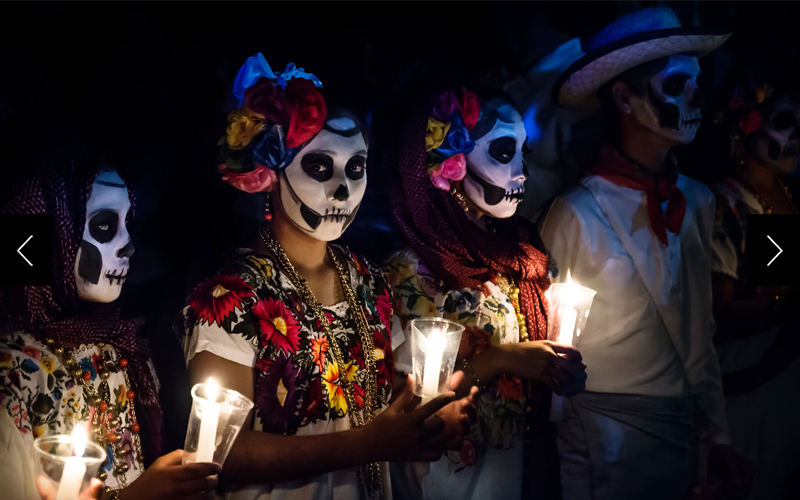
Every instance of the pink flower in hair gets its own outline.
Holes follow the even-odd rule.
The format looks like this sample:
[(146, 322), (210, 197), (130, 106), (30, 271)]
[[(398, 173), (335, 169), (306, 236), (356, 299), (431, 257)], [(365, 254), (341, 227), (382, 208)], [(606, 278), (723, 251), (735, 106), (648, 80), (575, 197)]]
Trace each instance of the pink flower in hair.
[(227, 165), (221, 164), (218, 167), (218, 171), (223, 175), (222, 180), (234, 187), (248, 193), (269, 192), (277, 182), (277, 176), (275, 172), (264, 165), (258, 165), (256, 169), (250, 172), (242, 173), (236, 173), (228, 169)]
[(460, 153), (448, 159), (429, 173), (432, 183), (438, 188), (447, 191), (450, 189), (450, 181), (458, 181), (463, 179), (466, 174), (466, 160), (465, 155)]

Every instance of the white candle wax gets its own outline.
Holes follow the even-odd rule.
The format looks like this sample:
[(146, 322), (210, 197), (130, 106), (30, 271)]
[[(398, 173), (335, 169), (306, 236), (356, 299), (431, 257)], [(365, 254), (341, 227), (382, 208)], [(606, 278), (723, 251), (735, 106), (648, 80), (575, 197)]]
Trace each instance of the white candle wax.
[(75, 426), (71, 435), (74, 453), (77, 456), (66, 459), (57, 493), (56, 500), (77, 500), (80, 493), (81, 488), (86, 471), (86, 466), (82, 458), (88, 440), (88, 436), (83, 426), (79, 424)]
[(80, 493), (80, 491), (86, 471), (86, 467), (83, 460), (77, 456), (66, 460), (58, 490), (56, 500), (77, 500)]
[(445, 336), (440, 332), (432, 332), (427, 338), (423, 377), (422, 404), (424, 404), (436, 397), (438, 394), (440, 374), (445, 345)]
[(559, 331), (558, 342), (563, 344), (572, 345), (574, 331), (577, 319), (577, 312), (574, 308), (567, 306), (563, 306), (558, 309), (558, 313), (560, 317), (560, 327)]
[(202, 404), (202, 415), (199, 434), (196, 462), (213, 462), (213, 457), (216, 445), (216, 438), (220, 409), (220, 405), (215, 402), (218, 391), (218, 387), (214, 381), (210, 378), (205, 394), (207, 401)]

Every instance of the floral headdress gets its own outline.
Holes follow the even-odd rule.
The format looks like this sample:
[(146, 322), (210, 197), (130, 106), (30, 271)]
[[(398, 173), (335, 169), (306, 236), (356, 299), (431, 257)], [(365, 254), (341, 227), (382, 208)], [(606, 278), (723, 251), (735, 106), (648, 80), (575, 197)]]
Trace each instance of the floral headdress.
[(757, 75), (755, 71), (747, 70), (740, 81), (736, 83), (728, 95), (724, 108), (716, 113), (713, 121), (718, 124), (725, 122), (730, 124), (731, 157), (741, 157), (743, 147), (741, 140), (761, 128), (763, 120), (761, 105), (775, 93), (774, 89), (764, 78)]
[(478, 121), (480, 114), (480, 101), (476, 94), (462, 87), (460, 91), (446, 90), (439, 96), (432, 112), (428, 118), (426, 139), (428, 174), (435, 187), (449, 192), (451, 186), (450, 181), (461, 181), (466, 173), (466, 155), (472, 151), (475, 144), (470, 135)]
[(290, 164), (302, 145), (311, 139), (322, 130), (327, 114), (327, 108), (323, 98), (317, 88), (322, 86), (318, 78), (292, 63), (288, 64), (284, 71), (273, 72), (263, 55), (259, 53), (247, 59), (235, 78), (233, 93), (239, 100), (239, 107), (228, 115), (228, 124), (225, 136), (219, 141), (221, 162), (218, 169), (226, 182), (246, 192), (257, 192), (270, 191), (277, 178), (276, 173)]

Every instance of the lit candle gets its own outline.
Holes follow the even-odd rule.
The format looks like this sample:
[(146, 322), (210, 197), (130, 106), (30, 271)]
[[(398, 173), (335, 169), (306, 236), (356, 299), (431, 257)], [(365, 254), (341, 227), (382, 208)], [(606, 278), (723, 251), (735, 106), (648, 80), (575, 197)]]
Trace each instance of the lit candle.
[(445, 348), (446, 339), (441, 331), (433, 331), (427, 338), (423, 376), (422, 405), (436, 397), (438, 393), (441, 367)]
[(574, 331), (577, 319), (577, 310), (573, 308), (574, 298), (577, 292), (576, 288), (571, 279), (571, 277), (568, 272), (567, 281), (567, 287), (563, 296), (557, 313), (559, 320), (560, 327), (557, 341), (563, 344), (572, 345)]
[(203, 402), (202, 409), (202, 415), (200, 427), (196, 459), (196, 462), (213, 462), (213, 458), (216, 444), (216, 436), (220, 410), (220, 406), (216, 401), (219, 390), (219, 386), (213, 378), (209, 378), (205, 388), (204, 395), (207, 401)]
[(82, 425), (79, 424), (74, 427), (71, 437), (75, 456), (66, 459), (57, 494), (56, 500), (77, 500), (80, 493), (86, 470), (86, 466), (82, 457), (83, 457), (88, 438), (86, 430)]

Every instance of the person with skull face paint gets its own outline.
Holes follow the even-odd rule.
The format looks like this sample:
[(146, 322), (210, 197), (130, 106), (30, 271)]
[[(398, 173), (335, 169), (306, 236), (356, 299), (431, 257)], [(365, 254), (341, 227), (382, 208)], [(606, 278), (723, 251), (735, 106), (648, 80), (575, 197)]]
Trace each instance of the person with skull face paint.
[(718, 329), (715, 340), (721, 368), (732, 441), (757, 466), (751, 498), (790, 498), (796, 495), (796, 481), (789, 458), (795, 455), (800, 439), (794, 411), (800, 404), (796, 389), (800, 379), (800, 344), (797, 340), (798, 322), (798, 287), (758, 287), (748, 284), (746, 237), (748, 214), (798, 214), (797, 204), (793, 199), (787, 177), (795, 169), (800, 151), (800, 67), (795, 46), (776, 36), (747, 48), (751, 53), (742, 54), (718, 93), (720, 111), (715, 116), (719, 137), (719, 154), (728, 155), (730, 160), (719, 162), (727, 167), (727, 175), (712, 187), (717, 199), (711, 266), (715, 313)]
[[(218, 167), (226, 182), (248, 193), (266, 192), (272, 199), (259, 237), (251, 249), (237, 249), (216, 275), (201, 283), (191, 294), (183, 314), (185, 356), (192, 378), (201, 382), (212, 376), (222, 385), (236, 390), (255, 400), (255, 409), (234, 445), (225, 464), (226, 499), (319, 499), (392, 498), (387, 460), (438, 460), (446, 443), (442, 419), (431, 416), (453, 400), (451, 395), (442, 396), (419, 408), (409, 386), (391, 403), (394, 362), (390, 329), (392, 314), (390, 289), (380, 269), (342, 247), (328, 243), (341, 235), (356, 215), (365, 191), (367, 144), (363, 128), (352, 113), (329, 111), (318, 89), (320, 80), (291, 63), (284, 71), (273, 72), (260, 52), (243, 65), (233, 86), (242, 106), (228, 115), (227, 135), (220, 141), (223, 163)], [(462, 409), (469, 401), (452, 403)]]
[(413, 464), (393, 464), (393, 476), (398, 498), (558, 498), (557, 467), (552, 426), (548, 421), (545, 408), (552, 391), (570, 396), (582, 390), (585, 374), (579, 352), (570, 346), (547, 342), (544, 292), (549, 285), (548, 258), (540, 251), (535, 226), (514, 216), (524, 190), (526, 174), (522, 156), (526, 135), (522, 117), (502, 92), (481, 86), (480, 93), (441, 80), (423, 67), (409, 69), (410, 76), (400, 77), (404, 83), (389, 97), (375, 129), (384, 142), (378, 145), (378, 160), (391, 180), (394, 220), (408, 247), (388, 258), (387, 267), (394, 294), (396, 316), (393, 326), (396, 367), (399, 373), (411, 373), (410, 320), (422, 317), (443, 317), (465, 325), (456, 365), (468, 374), (456, 392), (465, 393), (473, 383), (480, 388), (475, 426), (460, 449), (451, 451), (429, 467)]
[(134, 209), (130, 190), (123, 178), (84, 143), (73, 140), (60, 145), (57, 153), (43, 161), (11, 188), (0, 202), (0, 214), (52, 215), (53, 219), (53, 286), (3, 287), (0, 291), (0, 393), (0, 438), (0, 477), (4, 498), (56, 498), (49, 481), (34, 477), (33, 440), (44, 435), (69, 434), (76, 425), (87, 426), (91, 438), (106, 449), (108, 461), (100, 467), (98, 478), (81, 498), (138, 499), (196, 498), (212, 488), (206, 478), (219, 472), (214, 464), (181, 465), (182, 449), (154, 460), (161, 452), (161, 411), (158, 399), (159, 384), (151, 361), (148, 341), (137, 335), (142, 321), (122, 318), (119, 307), (114, 304), (126, 279), (134, 249), (127, 228)]
[(730, 445), (719, 368), (711, 340), (714, 330), (711, 302), (710, 253), (714, 206), (713, 196), (705, 186), (680, 174), (670, 148), (693, 141), (701, 119), (698, 57), (714, 50), (730, 37), (730, 30), (682, 27), (671, 9), (658, 7), (633, 12), (608, 24), (584, 44), (587, 53), (559, 77), (552, 92), (555, 103), (568, 108), (593, 106), (599, 98), (611, 125), (611, 140), (578, 184), (554, 200), (540, 233), (562, 276), (569, 274), (579, 283), (597, 291), (588, 321), (580, 335), (580, 348), (588, 367), (587, 392), (565, 401), (558, 442), (565, 500), (627, 498), (680, 499), (694, 479), (695, 418), (712, 446), (708, 470), (740, 480), (739, 458)]

